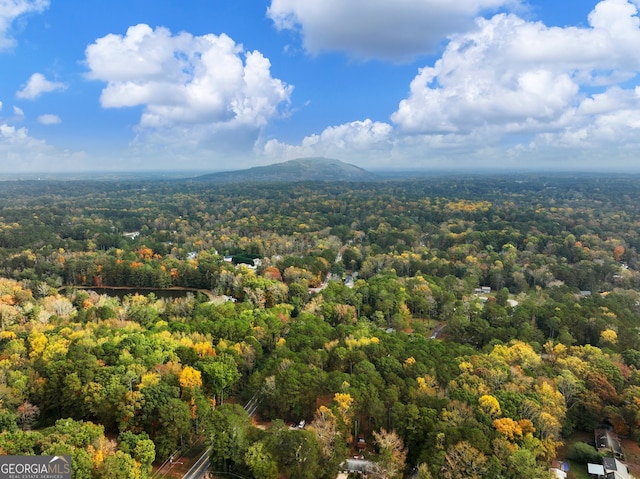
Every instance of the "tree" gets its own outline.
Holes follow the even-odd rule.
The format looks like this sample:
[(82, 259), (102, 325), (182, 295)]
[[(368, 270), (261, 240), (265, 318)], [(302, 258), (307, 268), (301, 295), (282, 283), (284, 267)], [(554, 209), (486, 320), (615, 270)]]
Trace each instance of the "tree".
[(594, 447), (584, 442), (578, 441), (570, 446), (568, 453), (568, 457), (573, 460), (585, 464), (590, 462), (593, 463), (600, 463), (602, 458), (602, 457)]
[(516, 441), (522, 438), (523, 434), (523, 428), (521, 423), (512, 419), (513, 418), (506, 417), (494, 419), (493, 424), (496, 430), (502, 435), (506, 438), (511, 441)]
[(310, 429), (314, 431), (322, 448), (323, 455), (328, 459), (332, 457), (336, 450), (336, 441), (339, 434), (338, 430), (336, 417), (330, 409), (325, 406), (321, 406), (315, 412), (313, 421), (310, 425)]
[(83, 448), (74, 447), (61, 441), (62, 438), (59, 437), (54, 440), (55, 444), (47, 445), (43, 444), (41, 452), (42, 455), (60, 456), (69, 455), (71, 456), (73, 479), (94, 479), (94, 469), (96, 465), (88, 451), (93, 447)]
[(278, 471), (277, 464), (271, 455), (267, 450), (263, 442), (258, 441), (249, 446), (244, 459), (248, 468), (256, 479), (276, 479), (278, 476)]
[(185, 366), (180, 374), (179, 379), (180, 386), (183, 388), (192, 390), (198, 388), (202, 386), (202, 376), (200, 371), (193, 368), (189, 366)]
[(337, 408), (342, 420), (348, 429), (350, 427), (353, 414), (352, 406), (354, 401), (353, 397), (348, 393), (342, 393), (336, 392), (333, 399), (336, 404)]
[(479, 398), (479, 405), (482, 410), (491, 417), (494, 418), (498, 417), (502, 414), (501, 411), (500, 404), (497, 399), (493, 396), (489, 395), (484, 395)]
[(445, 462), (441, 469), (441, 477), (444, 479), (483, 479), (487, 470), (487, 459), (485, 455), (465, 441), (461, 441), (448, 449), (445, 456)]
[(17, 416), (17, 421), (20, 426), (23, 430), (30, 430), (40, 413), (40, 409), (36, 406), (26, 401), (16, 409)]
[[(92, 475), (94, 466), (91, 455), (84, 449), (73, 448), (70, 453), (72, 462), (74, 479), (92, 479), (94, 475)], [(52, 451), (47, 453), (49, 455), (65, 455)]]
[(156, 455), (154, 443), (149, 439), (140, 439), (136, 445), (133, 451), (132, 457), (140, 463), (140, 469), (144, 477), (145, 476), (150, 477), (152, 470), (152, 463), (154, 462)]
[(290, 430), (281, 423), (270, 429), (270, 433), (267, 439), (270, 451), (277, 460), (280, 472), (285, 472), (288, 476), (303, 479), (312, 479), (318, 477), (335, 477), (338, 468), (328, 469), (323, 457), (321, 447), (316, 436), (312, 431), (298, 429)]
[(0, 412), (0, 432), (16, 432), (18, 429), (17, 418), (16, 414), (8, 410), (3, 408)]
[(380, 478), (391, 479), (401, 478), (405, 466), (406, 456), (406, 452), (402, 439), (397, 435), (395, 431), (389, 431), (382, 429), (378, 432), (374, 431), (373, 435), (379, 450), (378, 462), (376, 464), (376, 473)]
[(613, 345), (617, 344), (618, 340), (618, 337), (617, 332), (611, 329), (604, 329), (600, 334), (600, 338), (601, 342), (606, 344)]
[(351, 247), (345, 249), (342, 254), (342, 261), (345, 269), (352, 271), (356, 271), (360, 269), (362, 265), (362, 255), (358, 249)]
[(72, 446), (79, 448), (86, 448), (97, 443), (104, 438), (104, 426), (95, 424), (87, 421), (76, 421), (67, 418), (57, 420), (54, 426), (44, 431), (53, 437), (58, 438), (59, 442), (65, 442)]
[(248, 436), (249, 431), (252, 426), (247, 412), (239, 404), (225, 404), (217, 407), (212, 416), (207, 432), (212, 450), (210, 458), (212, 466), (215, 470), (230, 472), (244, 469), (245, 460), (249, 445)]
[(417, 479), (433, 479), (433, 477), (426, 463), (421, 463), (418, 465), (417, 472)]
[(106, 456), (97, 470), (97, 479), (130, 479), (140, 476), (140, 472), (138, 467), (132, 457), (121, 451), (116, 451), (114, 454)]
[(624, 255), (625, 250), (624, 246), (620, 245), (616, 245), (614, 248), (613, 252), (613, 256), (615, 261), (619, 261), (621, 260), (623, 255)]
[(135, 434), (129, 431), (127, 431), (119, 434), (118, 439), (119, 449), (133, 457), (140, 465), (140, 470), (144, 478), (150, 475), (152, 468), (152, 464), (155, 459), (155, 446), (146, 433), (139, 434)]
[(224, 392), (233, 386), (239, 380), (241, 376), (234, 358), (228, 354), (221, 354), (213, 358), (208, 358), (197, 365), (201, 368), (204, 386), (215, 393), (221, 405), (224, 400)]
[(191, 416), (188, 405), (177, 398), (170, 398), (164, 406), (159, 410), (158, 422), (159, 428), (155, 435), (154, 439), (157, 449), (157, 454), (159, 458), (166, 459), (172, 451), (179, 447), (184, 446), (189, 440), (191, 432)]
[(549, 474), (547, 464), (538, 464), (534, 452), (526, 448), (519, 448), (507, 458), (506, 478), (511, 479), (519, 479), (523, 478), (532, 479), (549, 479)]

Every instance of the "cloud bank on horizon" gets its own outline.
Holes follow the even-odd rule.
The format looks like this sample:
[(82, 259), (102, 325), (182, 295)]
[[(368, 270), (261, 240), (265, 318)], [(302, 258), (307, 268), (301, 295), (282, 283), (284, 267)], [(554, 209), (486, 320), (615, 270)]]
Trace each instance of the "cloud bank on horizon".
[[(306, 156), (334, 157), (367, 168), (425, 168), (488, 167), (638, 170), (635, 153), (640, 145), (640, 0), (594, 0), (587, 15), (567, 21), (571, 5), (542, 0), (528, 5), (514, 0), (462, 0), (454, 4), (440, 0), (350, 0), (271, 0), (267, 8), (252, 3), (233, 9), (206, 7), (220, 16), (221, 27), (214, 32), (205, 22), (180, 21), (175, 12), (145, 21), (145, 11), (131, 11), (118, 25), (96, 17), (50, 56), (43, 39), (55, 36), (65, 12), (56, 0), (0, 0), (0, 59), (11, 78), (0, 86), (0, 165), (14, 171), (46, 171), (116, 169), (236, 169)], [(249, 23), (238, 14), (252, 15), (256, 23), (242, 31), (239, 23)], [(115, 0), (113, 6), (126, 9), (127, 3)]]

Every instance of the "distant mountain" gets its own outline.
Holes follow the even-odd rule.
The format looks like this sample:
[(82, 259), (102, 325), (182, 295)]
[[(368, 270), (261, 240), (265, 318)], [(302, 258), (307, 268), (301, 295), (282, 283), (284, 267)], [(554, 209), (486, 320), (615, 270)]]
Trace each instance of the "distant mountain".
[(203, 181), (219, 183), (254, 182), (287, 182), (310, 181), (371, 181), (377, 179), (377, 176), (357, 166), (333, 159), (321, 158), (301, 158), (280, 163), (241, 170), (213, 173), (195, 177), (193, 181)]

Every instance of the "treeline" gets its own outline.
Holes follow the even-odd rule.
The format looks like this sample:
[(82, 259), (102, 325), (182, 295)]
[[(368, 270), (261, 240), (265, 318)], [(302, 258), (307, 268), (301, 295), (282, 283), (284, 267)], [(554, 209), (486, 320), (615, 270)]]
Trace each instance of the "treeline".
[[(499, 290), (505, 286), (514, 294), (559, 281), (572, 289), (605, 291), (617, 286), (637, 287), (638, 240), (637, 235), (637, 185), (632, 177), (563, 178), (510, 177), (438, 178), (357, 184), (218, 185), (214, 192), (204, 184), (164, 183), (97, 183), (75, 182), (43, 186), (41, 182), (3, 183), (0, 199), (0, 248), (5, 275), (18, 279), (32, 279), (92, 286), (100, 277), (110, 285), (134, 284), (161, 287), (169, 283), (189, 287), (207, 287), (216, 271), (194, 272), (189, 270), (190, 253), (242, 254), (266, 258), (275, 266), (279, 257), (336, 254), (342, 244), (351, 245), (342, 264), (346, 270), (364, 268), (364, 275), (392, 265), (402, 275), (428, 274), (440, 277), (452, 275), (465, 280), (470, 286), (487, 285)], [(154, 256), (139, 258), (140, 249), (150, 249)], [(182, 275), (169, 276), (172, 268), (180, 268)], [(103, 275), (96, 274), (98, 267), (107, 268)], [(632, 270), (620, 270), (621, 261)]]

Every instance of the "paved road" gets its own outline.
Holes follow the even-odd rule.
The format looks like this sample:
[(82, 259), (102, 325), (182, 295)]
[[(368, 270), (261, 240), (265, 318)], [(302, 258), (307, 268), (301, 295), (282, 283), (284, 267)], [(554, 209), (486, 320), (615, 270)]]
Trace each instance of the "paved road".
[(437, 339), (439, 335), (442, 331), (446, 325), (447, 324), (439, 324), (434, 330), (431, 336), (430, 335), (430, 339)]
[[(209, 458), (212, 448), (208, 447), (189, 470), (183, 477), (183, 479), (202, 479), (209, 468), (210, 464)], [(251, 418), (257, 410), (259, 399), (258, 393), (257, 392), (247, 403), (244, 408), (248, 413)]]
[(189, 470), (183, 477), (183, 479), (198, 479), (202, 478), (209, 467), (210, 463), (208, 459), (212, 448), (208, 447)]
[(179, 450), (175, 450), (165, 462), (161, 464), (157, 470), (152, 474), (151, 479), (164, 479), (170, 472), (174, 464), (173, 459), (175, 457), (179, 454)]

